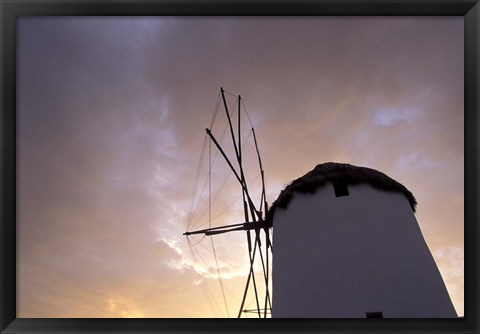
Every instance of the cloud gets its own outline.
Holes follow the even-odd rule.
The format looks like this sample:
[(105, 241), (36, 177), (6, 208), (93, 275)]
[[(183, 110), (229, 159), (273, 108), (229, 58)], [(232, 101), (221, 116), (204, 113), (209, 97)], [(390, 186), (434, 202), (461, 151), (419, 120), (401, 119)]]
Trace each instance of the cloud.
[(438, 264), (439, 269), (446, 284), (450, 296), (459, 316), (463, 316), (464, 312), (464, 252), (463, 248), (455, 246), (449, 246), (435, 250), (433, 254)]
[(428, 158), (427, 156), (422, 156), (422, 152), (415, 151), (397, 160), (397, 168), (400, 169), (426, 170), (437, 169), (445, 166), (441, 163)]
[(373, 119), (374, 124), (381, 126), (388, 127), (392, 126), (398, 123), (407, 122), (411, 122), (415, 120), (416, 116), (414, 111), (410, 110), (380, 110), (375, 113)]
[[(242, 97), (255, 127), (271, 203), (281, 187), (325, 161), (341, 161), (373, 167), (394, 177), (418, 194), (420, 222), (431, 244), (446, 237), (462, 242), (463, 215), (463, 53), (463, 18), (176, 18), (22, 18), (19, 24), (18, 57), (18, 156), (19, 314), (45, 316), (204, 316), (210, 314), (216, 292), (208, 293), (207, 284), (218, 286), (213, 256), (208, 239), (191, 238), (207, 263), (192, 261), (189, 245), (182, 235), (189, 221), (191, 192), (200, 150), (215, 107), (219, 86)], [(236, 223), (243, 219), (238, 185), (230, 173), (219, 157), (214, 170), (213, 194), (218, 195), (212, 209), (213, 225)], [(244, 233), (214, 239), (219, 263), (230, 290), (242, 293), (248, 259)], [(208, 225), (206, 191), (200, 196), (190, 228)], [(247, 144), (244, 153), (251, 182), (259, 173), (255, 152)], [(221, 108), (213, 131), (220, 139), (226, 118)], [(227, 94), (231, 111), (235, 101)], [(222, 145), (229, 145), (228, 132)], [(216, 315), (225, 315), (215, 305)], [(244, 117), (247, 133), (250, 126)], [(206, 185), (203, 177), (198, 186)]]

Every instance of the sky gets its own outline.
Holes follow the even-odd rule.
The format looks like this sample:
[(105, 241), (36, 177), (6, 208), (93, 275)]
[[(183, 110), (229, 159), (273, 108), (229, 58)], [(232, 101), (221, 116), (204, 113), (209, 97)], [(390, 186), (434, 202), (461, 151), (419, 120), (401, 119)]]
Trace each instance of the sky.
[[(244, 234), (236, 232), (221, 236), (192, 238), (190, 246), (182, 232), (205, 224), (204, 210), (209, 192), (205, 192), (206, 168), (200, 169), (201, 178), (196, 177), (198, 167), (208, 164), (208, 143), (203, 162), (199, 164), (206, 127), (210, 127), (221, 87), (226, 89), (229, 108), (234, 111), (235, 96), (240, 94), (249, 118), (245, 119), (245, 164), (256, 164), (248, 131), (253, 124), (262, 158), (268, 203), (272, 203), (287, 184), (325, 161), (343, 162), (377, 169), (406, 186), (418, 200), (416, 219), (441, 273), (458, 314), (464, 315), (464, 178), (463, 17), (107, 17), (31, 17), (18, 19), (17, 57), (17, 317), (154, 317), (236, 317), (249, 268)], [(218, 225), (238, 223), (238, 186), (219, 156), (212, 171), (212, 194), (218, 194), (212, 213)], [(212, 132), (221, 139), (225, 118), (221, 105)], [(225, 297), (219, 284), (218, 273), (211, 252), (214, 241)], [(249, 169), (252, 187), (258, 195), (258, 171)], [(228, 149), (228, 135), (221, 144)], [(250, 295), (246, 307), (253, 302)]]

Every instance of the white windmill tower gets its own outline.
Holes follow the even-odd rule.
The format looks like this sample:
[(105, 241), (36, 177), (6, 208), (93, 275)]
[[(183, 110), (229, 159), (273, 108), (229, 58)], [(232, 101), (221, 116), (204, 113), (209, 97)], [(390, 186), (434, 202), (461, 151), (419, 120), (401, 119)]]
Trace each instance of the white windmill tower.
[(273, 261), (273, 317), (363, 318), (367, 317), (406, 318), (448, 318), (457, 316), (439, 271), (429, 250), (414, 215), (416, 200), (408, 189), (386, 175), (373, 169), (340, 163), (324, 163), (317, 166), (307, 174), (295, 180), (285, 188), (270, 209), (269, 218), (273, 223), (275, 254)]
[[(252, 131), (262, 183), (259, 203), (254, 203), (243, 168), (244, 158), (242, 154), (240, 118), (241, 97), (237, 97), (238, 112), (237, 129), (234, 128), (225, 97), (225, 92), (222, 87), (221, 93), (234, 150), (234, 157), (230, 159), (210, 129), (206, 129), (206, 139), (217, 148), (240, 186), (245, 221), (185, 232), (185, 236), (198, 235), (210, 236), (237, 231), (245, 231), (247, 235), (249, 270), (238, 316), (248, 313), (255, 313), (258, 317), (291, 318), (360, 318), (371, 317), (402, 318), (448, 318), (457, 316), (439, 271), (422, 235), (414, 214), (416, 201), (411, 192), (405, 187), (381, 172), (368, 168), (339, 163), (326, 163), (316, 166), (312, 171), (290, 183), (282, 192), (269, 209), (267, 202), (263, 170), (253, 126)], [(248, 310), (245, 306), (246, 296), (250, 290), (254, 291), (256, 308)], [(255, 279), (254, 264), (260, 262), (263, 278)], [(264, 288), (262, 297), (257, 287)], [(273, 266), (269, 263), (273, 257)]]

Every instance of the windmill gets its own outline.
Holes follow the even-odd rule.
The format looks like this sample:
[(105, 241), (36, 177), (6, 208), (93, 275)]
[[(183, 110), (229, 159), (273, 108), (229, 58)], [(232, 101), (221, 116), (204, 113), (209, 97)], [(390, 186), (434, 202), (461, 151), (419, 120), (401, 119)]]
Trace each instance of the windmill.
[[(240, 187), (243, 206), (243, 222), (189, 231), (183, 234), (188, 237), (194, 235), (212, 236), (237, 231), (245, 231), (249, 257), (249, 268), (245, 287), (237, 316), (240, 318), (243, 314), (254, 313), (260, 318), (265, 318), (271, 314), (272, 303), (270, 289), (270, 264), (272, 252), (271, 231), (272, 225), (267, 221), (268, 205), (266, 197), (264, 172), (254, 128), (250, 120), (251, 129), (261, 180), (261, 191), (259, 203), (255, 203), (250, 191), (244, 168), (244, 158), (242, 152), (242, 110), (249, 117), (244, 106), (240, 95), (236, 96), (235, 106), (237, 106), (237, 126), (235, 130), (232, 118), (233, 112), (229, 109), (226, 98), (226, 91), (221, 87), (220, 92), (221, 102), (223, 106), (227, 121), (227, 127), (232, 141), (234, 153), (233, 159), (229, 157), (217, 138), (211, 130), (219, 108), (218, 100), (213, 119), (210, 128), (206, 128), (206, 137), (209, 147), (209, 159), (211, 159), (211, 148), (213, 144), (225, 161)], [(252, 289), (255, 296), (255, 309), (245, 309), (246, 296)], [(261, 265), (262, 279), (257, 281), (254, 270), (254, 266), (258, 261)], [(209, 189), (211, 183), (211, 160), (209, 165)], [(263, 286), (264, 295), (260, 296), (259, 285)], [(211, 215), (211, 205), (209, 201), (209, 218)], [(212, 199), (210, 193), (208, 201)], [(215, 253), (215, 262), (217, 258)], [(262, 242), (262, 234), (264, 242)], [(219, 273), (220, 283), (221, 278)]]
[(272, 317), (319, 318), (457, 318), (456, 313), (448, 292), (415, 217), (417, 200), (406, 187), (383, 173), (371, 168), (354, 166), (346, 163), (327, 162), (318, 165), (311, 171), (291, 182), (271, 205), (270, 213), (273, 222), (276, 250), (273, 262), (274, 273), (273, 290), (275, 298)]
[[(184, 232), (186, 236), (197, 235), (212, 236), (237, 231), (246, 231), (249, 259), (249, 272), (237, 317), (254, 312), (260, 319), (269, 316), (281, 318), (362, 318), (369, 317), (384, 318), (453, 318), (457, 316), (440, 273), (430, 252), (415, 217), (416, 199), (406, 187), (379, 171), (370, 168), (331, 162), (320, 164), (303, 176), (291, 182), (280, 194), (269, 209), (266, 198), (264, 174), (253, 125), (251, 129), (262, 183), (260, 201), (256, 206), (244, 172), (244, 160), (241, 141), (241, 96), (236, 96), (238, 128), (235, 132), (225, 97), (225, 92), (222, 87), (220, 95), (226, 114), (229, 131), (235, 154), (232, 162), (210, 129), (206, 128), (206, 138), (218, 149), (241, 188), (244, 222)], [(249, 289), (254, 291), (256, 308), (252, 309), (245, 308), (245, 301)], [(263, 276), (261, 280), (256, 280), (254, 270), (255, 262), (260, 262)], [(274, 225), (276, 251), (273, 257), (272, 241)], [(263, 288), (264, 296), (258, 294), (260, 284)], [(275, 297), (275, 304), (272, 308), (272, 293)], [(272, 283), (270, 269), (275, 277)], [(273, 270), (269, 263), (273, 259)]]

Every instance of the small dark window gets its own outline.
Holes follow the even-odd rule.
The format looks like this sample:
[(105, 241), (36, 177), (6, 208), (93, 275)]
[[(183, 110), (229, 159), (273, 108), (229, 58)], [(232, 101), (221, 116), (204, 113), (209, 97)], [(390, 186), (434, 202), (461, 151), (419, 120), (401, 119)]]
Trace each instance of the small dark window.
[(383, 313), (381, 312), (366, 312), (366, 318), (383, 318)]
[(349, 196), (348, 188), (346, 183), (340, 182), (335, 182), (333, 184), (336, 197)]

